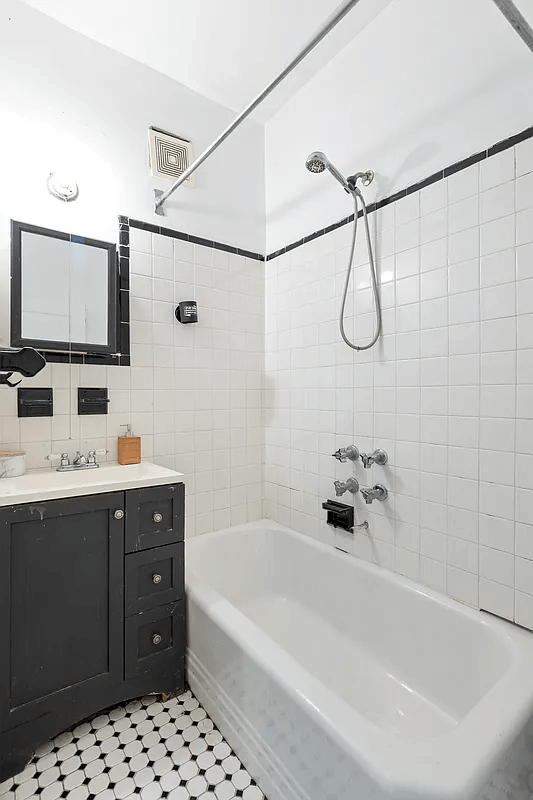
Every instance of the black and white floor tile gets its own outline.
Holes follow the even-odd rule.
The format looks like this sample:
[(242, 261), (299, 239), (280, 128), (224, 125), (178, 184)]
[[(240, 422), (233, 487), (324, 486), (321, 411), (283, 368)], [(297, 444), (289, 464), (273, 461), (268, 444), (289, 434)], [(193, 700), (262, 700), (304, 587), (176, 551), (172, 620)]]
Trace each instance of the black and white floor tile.
[(146, 800), (231, 800), (238, 798), (245, 800), (265, 800), (264, 795), (238, 759), (191, 692), (187, 691), (179, 697), (163, 702), (159, 696), (150, 696), (114, 707), (66, 731), (40, 747), (24, 771), (0, 785), (0, 800), (124, 800), (129, 797)]

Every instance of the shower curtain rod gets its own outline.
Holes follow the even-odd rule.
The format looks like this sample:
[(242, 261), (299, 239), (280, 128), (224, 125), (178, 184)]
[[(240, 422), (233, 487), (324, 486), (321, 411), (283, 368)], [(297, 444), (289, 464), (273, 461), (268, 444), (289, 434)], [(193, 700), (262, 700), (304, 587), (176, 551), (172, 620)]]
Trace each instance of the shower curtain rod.
[(533, 30), (515, 4), (512, 0), (493, 0), (495, 4), (527, 46), (533, 53)]
[(154, 189), (155, 201), (155, 214), (164, 215), (163, 204), (185, 180), (191, 176), (196, 170), (231, 134), (295, 68), (330, 32), (360, 0), (349, 0), (340, 5), (327, 19), (324, 24), (314, 35), (297, 55), (266, 87), (232, 122), (214, 141), (181, 175), (166, 191)]
[[(163, 205), (182, 183), (190, 177), (196, 170), (231, 134), (295, 68), (335, 27), (360, 0), (349, 0), (339, 6), (297, 55), (232, 122), (214, 141), (181, 175), (166, 191), (155, 189), (155, 214), (164, 215)], [(527, 46), (533, 53), (533, 30), (512, 0), (492, 0)]]

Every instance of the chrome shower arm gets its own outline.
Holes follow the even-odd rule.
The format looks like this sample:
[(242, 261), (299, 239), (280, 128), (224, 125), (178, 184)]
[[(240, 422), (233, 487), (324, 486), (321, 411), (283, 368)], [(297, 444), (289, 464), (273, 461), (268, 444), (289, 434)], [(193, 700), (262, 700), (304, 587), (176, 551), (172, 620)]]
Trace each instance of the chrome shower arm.
[(181, 175), (166, 191), (154, 189), (155, 201), (155, 214), (164, 215), (162, 207), (164, 203), (184, 181), (188, 179), (198, 168), (269, 95), (328, 34), (360, 0), (345, 0), (327, 19), (323, 25), (313, 36), (297, 55), (267, 86), (264, 90), (251, 101), (248, 105), (215, 140)]

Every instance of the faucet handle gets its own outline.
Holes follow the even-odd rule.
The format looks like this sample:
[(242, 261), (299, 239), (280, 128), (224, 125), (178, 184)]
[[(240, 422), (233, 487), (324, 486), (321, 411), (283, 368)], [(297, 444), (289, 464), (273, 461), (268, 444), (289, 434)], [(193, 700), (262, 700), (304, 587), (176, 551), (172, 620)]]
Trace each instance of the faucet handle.
[(373, 458), (375, 464), (383, 466), (383, 465), (387, 464), (388, 460), (388, 455), (386, 451), (378, 447), (372, 454)]
[(337, 496), (342, 496), (347, 490), (353, 494), (357, 493), (359, 489), (359, 482), (354, 477), (350, 477), (344, 482), (337, 480), (334, 483), (335, 491)]
[(56, 453), (52, 453), (48, 454), (45, 458), (51, 462), (53, 461), (60, 460), (60, 466), (67, 466), (70, 464), (69, 457), (68, 453), (65, 452), (60, 454)]
[(353, 445), (350, 445), (345, 448), (339, 448), (332, 456), (342, 463), (349, 459), (356, 462), (359, 457), (359, 451), (357, 447)]
[(370, 453), (361, 453), (361, 459), (365, 469), (371, 468), (372, 464), (385, 465), (388, 460), (388, 455), (383, 449), (379, 448)]
[(97, 462), (96, 456), (106, 454), (110, 451), (104, 448), (100, 448), (102, 449), (89, 450), (87, 460), (87, 464), (96, 464)]
[(371, 504), (375, 500), (383, 501), (387, 499), (388, 495), (388, 490), (384, 486), (380, 484), (375, 484), (372, 488), (368, 487), (360, 487), (361, 494), (366, 504)]

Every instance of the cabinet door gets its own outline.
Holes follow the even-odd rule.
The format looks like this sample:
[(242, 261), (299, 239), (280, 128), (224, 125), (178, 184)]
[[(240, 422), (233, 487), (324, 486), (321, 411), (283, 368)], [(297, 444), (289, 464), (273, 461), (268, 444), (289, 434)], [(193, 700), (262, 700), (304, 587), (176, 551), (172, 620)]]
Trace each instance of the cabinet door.
[(57, 709), (59, 705), (84, 701), (122, 680), (123, 652), (124, 513), (115, 518), (115, 511), (124, 509), (124, 493), (112, 493), (0, 509), (0, 636), (5, 650), (0, 662), (0, 728), (10, 728)]

